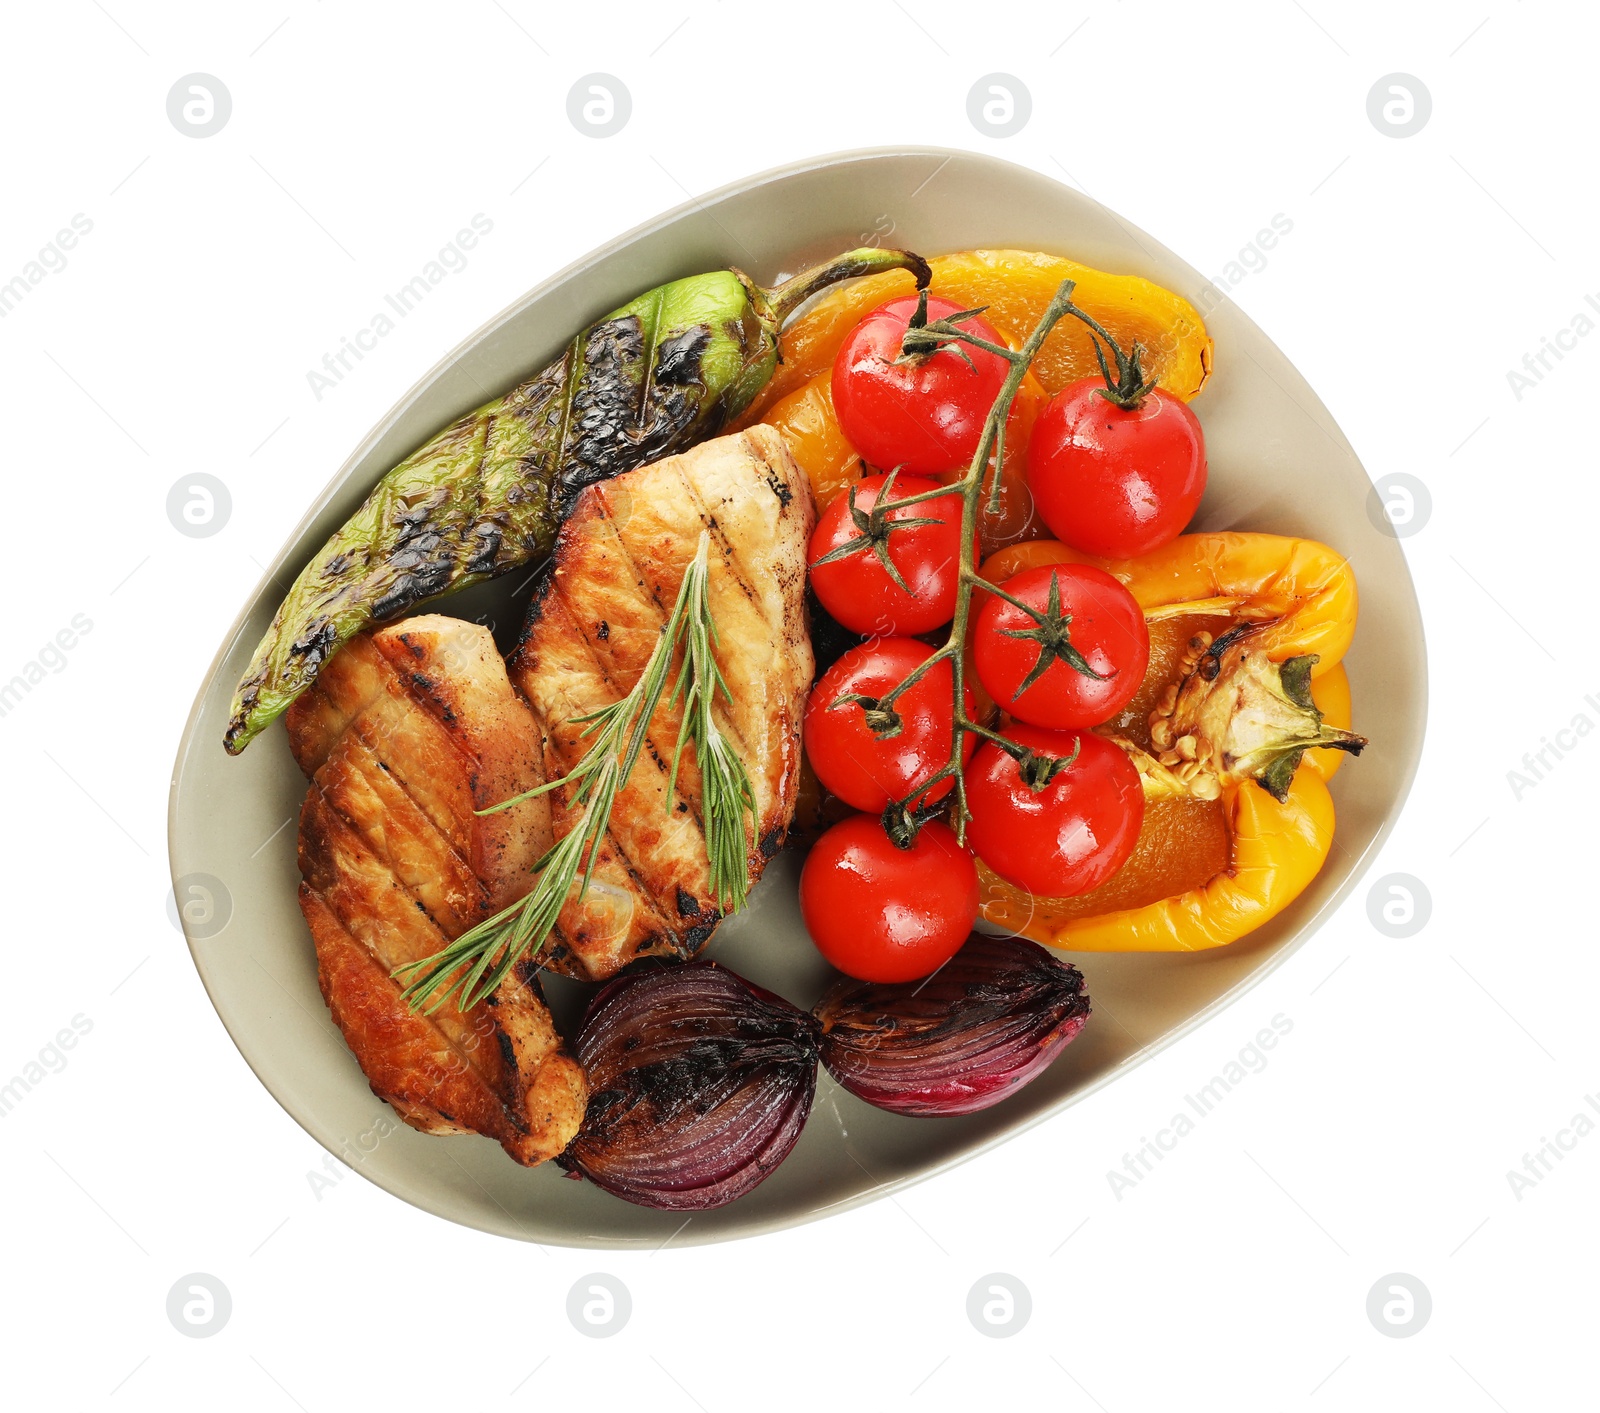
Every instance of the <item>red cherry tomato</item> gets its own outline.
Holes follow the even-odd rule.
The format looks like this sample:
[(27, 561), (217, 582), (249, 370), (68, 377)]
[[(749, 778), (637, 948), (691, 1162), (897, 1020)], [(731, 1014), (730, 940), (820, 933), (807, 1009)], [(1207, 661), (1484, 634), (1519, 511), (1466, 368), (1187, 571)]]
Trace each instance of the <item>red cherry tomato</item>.
[[(887, 476), (871, 475), (849, 486), (827, 506), (812, 535), (808, 550), (811, 583), (821, 603), (838, 622), (858, 633), (912, 635), (931, 631), (952, 620), (960, 577), (960, 540), (963, 506), (961, 496), (952, 494), (902, 508), (891, 508), (897, 500), (939, 489), (939, 482), (919, 476), (896, 476), (880, 514), (877, 510)], [(819, 564), (818, 560), (864, 538), (868, 541), (839, 559)], [(900, 586), (884, 565), (878, 546), (892, 562), (906, 588)], [(932, 519), (934, 524), (904, 526), (905, 520)], [(865, 528), (857, 522), (852, 509), (866, 521)]]
[[(1009, 369), (1007, 361), (997, 355), (962, 344), (966, 358), (948, 347), (909, 362), (900, 363), (902, 339), (919, 304), (916, 296), (892, 300), (869, 313), (847, 336), (836, 357), (830, 388), (840, 427), (848, 441), (870, 465), (930, 476), (966, 468), (975, 454), (986, 419)], [(970, 316), (957, 326), (994, 344), (1005, 346), (994, 327), (979, 316)], [(927, 323), (961, 312), (961, 305), (931, 296), (927, 302)]]
[[(846, 652), (813, 688), (808, 701), (803, 726), (805, 750), (820, 781), (828, 790), (855, 808), (878, 814), (893, 800), (900, 800), (950, 761), (953, 734), (952, 673), (949, 662), (940, 662), (892, 704), (903, 725), (896, 735), (879, 739), (868, 724), (864, 706), (858, 703), (834, 704), (842, 695), (853, 694), (878, 700), (934, 653), (927, 645), (907, 638), (887, 638), (863, 644)], [(951, 776), (922, 794), (921, 803), (935, 802), (955, 787)], [(969, 733), (963, 737), (964, 759), (970, 758), (976, 739)], [(969, 687), (965, 693), (968, 716), (976, 707)]]
[[(1046, 615), (1045, 625), (999, 596), (990, 595), (979, 610), (973, 647), (975, 668), (985, 689), (1004, 711), (1029, 724), (1061, 729), (1095, 726), (1113, 717), (1136, 695), (1143, 681), (1149, 660), (1149, 635), (1143, 612), (1129, 591), (1108, 573), (1089, 565), (1063, 564), (1025, 570), (1000, 586), (1007, 594)], [(1055, 587), (1056, 613), (1051, 615), (1052, 583)], [(1042, 659), (1045, 665), (1042, 675), (1034, 676)]]
[(1051, 402), (1035, 424), (1029, 447), (1029, 484), (1039, 514), (1057, 538), (1081, 552), (1108, 558), (1131, 558), (1151, 552), (1179, 536), (1191, 520), (1206, 488), (1207, 470), (1203, 431), (1185, 402), (1157, 388), (1148, 393), (1138, 407), (1126, 410), (1100, 395), (1106, 383), (1092, 377), (1066, 386)]
[(1120, 747), (1092, 733), (1057, 732), (1019, 723), (1005, 729), (1006, 737), (1043, 756), (1070, 757), (1075, 746), (1081, 747), (1077, 759), (1037, 792), (1022, 778), (1017, 760), (994, 743), (986, 741), (966, 770), (966, 791), (971, 816), (967, 830), (968, 844), (994, 872), (1019, 887), (1043, 897), (1068, 897), (1085, 893), (1105, 882), (1126, 862), (1138, 838), (1144, 813), (1144, 798), (1137, 770)]
[(806, 927), (819, 952), (837, 969), (864, 982), (902, 982), (930, 975), (952, 957), (969, 937), (979, 909), (978, 875), (970, 853), (957, 842), (954, 832), (939, 820), (924, 824), (908, 850), (893, 844), (876, 818), (858, 814), (828, 829), (812, 848), (803, 867), (799, 887), (800, 906)]

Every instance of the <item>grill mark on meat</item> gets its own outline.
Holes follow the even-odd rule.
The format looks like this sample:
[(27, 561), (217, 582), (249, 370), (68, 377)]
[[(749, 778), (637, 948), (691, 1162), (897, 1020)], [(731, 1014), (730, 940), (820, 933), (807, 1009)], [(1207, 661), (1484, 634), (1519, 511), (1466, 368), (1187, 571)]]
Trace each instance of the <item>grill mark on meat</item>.
[[(468, 925), (494, 912), (487, 887), (473, 870), (471, 862), (446, 836), (412, 796), (405, 777), (374, 757), (365, 742), (358, 741), (347, 753), (345, 759), (359, 768), (363, 777), (378, 799), (393, 808), (396, 801), (403, 801), (415, 811), (415, 817), (445, 856), (444, 864), (454, 875), (453, 881), (470, 892), (472, 899), (466, 910), (470, 915), (465, 921)], [(393, 852), (385, 847), (382, 860), (423, 911), (439, 926), (441, 921), (436, 910), (428, 905), (418, 887), (403, 877)], [(336, 800), (328, 800), (353, 827), (360, 827), (347, 808), (341, 808)], [(373, 760), (383, 773), (375, 776), (367, 766), (367, 760)]]
[[(556, 575), (553, 579), (562, 607), (611, 702), (619, 701), (634, 684), (621, 685), (617, 679), (615, 649), (608, 632), (603, 649), (585, 630), (586, 620), (580, 603), (573, 603), (566, 588), (572, 576)], [(676, 681), (676, 672), (669, 677), (662, 704), (654, 717), (644, 745), (659, 774), (663, 795), (671, 775), (670, 750), (675, 748), (675, 740), (657, 744), (657, 722), (667, 727), (675, 738), (677, 714), (666, 706)], [(633, 577), (640, 599), (654, 609), (656, 631), (668, 620), (659, 595), (647, 579), (624, 539), (616, 533), (614, 523), (609, 515), (605, 519), (612, 528), (615, 548)], [(684, 806), (701, 837), (702, 850), (704, 846), (704, 825), (698, 793), (674, 787), (670, 801)], [(607, 831), (614, 848), (627, 862), (631, 876), (644, 880), (640, 861), (612, 829)], [(686, 755), (678, 777), (679, 786), (687, 786), (691, 772), (698, 785), (699, 769)], [(582, 758), (582, 749), (573, 757), (556, 747), (569, 771)], [(682, 812), (668, 808), (663, 810), (663, 818), (671, 818)], [(642, 759), (634, 768), (642, 768)]]
[[(604, 843), (633, 885), (637, 903), (646, 903), (662, 931), (671, 932), (670, 923), (653, 903), (660, 889), (649, 881), (640, 863), (626, 846), (616, 830), (607, 828)], [(566, 752), (552, 730), (548, 720), (538, 706), (530, 702), (529, 707), (545, 737), (547, 752), (553, 755), (561, 773), (565, 773), (578, 763), (588, 746), (580, 740), (574, 744), (574, 753)], [(563, 598), (558, 608), (576, 631), (576, 637), (584, 644), (589, 661), (615, 702), (621, 696), (605, 666), (600, 661), (590, 641), (582, 632), (581, 621)], [(565, 788), (554, 792), (560, 797), (563, 809), (570, 809), (569, 790)], [(573, 941), (570, 931), (557, 924), (563, 938)], [(658, 769), (663, 769), (660, 759), (652, 750), (651, 755)], [(553, 779), (557, 770), (547, 768), (547, 775)], [(551, 584), (560, 583), (560, 576), (552, 576)]]
[[(613, 860), (631, 886), (630, 891), (636, 905), (647, 919), (653, 919), (655, 933), (670, 932), (670, 924), (656, 905), (654, 892), (619, 842), (614, 831), (608, 829), (600, 842), (601, 853)], [(546, 777), (552, 778), (569, 768), (546, 718), (537, 705), (529, 701), (528, 708), (544, 738)], [(552, 936), (561, 940), (553, 950), (547, 946), (544, 952), (552, 962), (558, 960), (563, 948), (570, 954), (582, 955), (584, 950), (580, 945), (579, 936), (558, 917)], [(563, 812), (570, 810), (567, 789), (553, 792)], [(569, 902), (563, 909), (563, 915), (574, 906)], [(564, 837), (564, 831), (558, 828), (556, 837)], [(596, 877), (602, 876), (602, 869), (596, 868)]]
[[(375, 1092), (388, 1099), (408, 1122), (427, 1132), (469, 1132), (474, 1130), (453, 1127), (459, 1122), (443, 1097), (446, 1090), (475, 1105), (477, 1122), (523, 1131), (517, 1121), (471, 1064), (470, 1054), (477, 1046), (478, 1036), (465, 1046), (456, 1043), (436, 1026), (414, 1028), (426, 1036), (429, 1049), (424, 1063), (406, 1063), (402, 1073), (396, 1073), (394, 1056), (386, 1052), (379, 1054), (376, 1075), (368, 1074)], [(361, 1023), (360, 1000), (365, 988), (390, 984), (380, 962), (310, 884), (301, 884), (301, 901), (308, 923), (317, 940), (319, 985), (340, 1029), (348, 1035), (346, 1021)], [(341, 1003), (353, 997), (358, 1008), (354, 1016), (346, 1016)], [(441, 1064), (437, 1056), (440, 1049), (454, 1062)], [(458, 1086), (463, 1083), (477, 1087), (464, 1095)]]
[[(778, 436), (757, 427), (586, 490), (556, 547), (556, 569), (529, 609), (513, 663), (513, 679), (531, 701), (546, 738), (547, 773), (553, 776), (576, 764), (587, 745), (572, 738), (571, 717), (618, 699), (637, 679), (677, 593), (698, 533), (709, 531), (717, 552), (712, 565), (712, 603), (723, 635), (717, 654), (734, 696), (715, 702), (717, 724), (751, 771), (760, 824), (748, 847), (752, 873), (757, 876), (781, 839), (793, 804), (800, 706), (809, 680), (809, 645), (799, 593), (810, 504), (799, 472)], [(595, 880), (628, 889), (633, 910), (626, 933), (588, 929), (592, 942), (560, 925), (543, 959), (548, 967), (595, 980), (608, 976), (633, 955), (694, 955), (722, 919), (713, 902), (695, 896), (709, 891), (699, 764), (686, 756), (673, 792), (666, 791), (679, 714), (658, 709), (647, 737), (651, 766), (638, 765), (640, 788), (622, 793), (610, 823)], [(558, 838), (572, 822), (565, 800), (556, 799)], [(678, 915), (662, 917), (657, 902)]]
[(451, 834), (459, 835), (459, 821), (448, 808), (442, 791), (431, 786), (432, 772), (407, 769), (405, 757), (413, 753), (400, 745), (405, 738), (397, 726), (384, 731), (365, 714), (355, 723), (354, 736), (381, 764), (387, 775), (405, 786), (408, 781), (416, 782), (414, 787), (406, 787), (406, 794), (456, 852), (461, 853)]
[[(636, 558), (626, 538), (620, 532), (605, 497), (609, 487), (601, 487), (594, 494), (606, 513), (601, 517), (611, 532), (609, 544), (631, 575), (639, 601), (654, 608), (657, 630), (667, 621), (665, 583), (658, 587)], [(574, 602), (568, 587), (576, 576), (557, 576), (564, 607), (584, 637), (599, 674), (616, 701), (628, 690), (618, 682), (616, 653), (610, 642), (609, 621), (599, 639), (608, 645), (602, 650), (583, 630), (588, 620), (582, 602)], [(663, 786), (671, 774), (671, 761), (682, 715), (669, 705), (678, 673), (670, 677), (662, 706), (657, 711), (646, 743), (662, 774)], [(685, 753), (678, 776), (678, 785), (667, 813), (690, 813), (703, 840), (705, 831), (699, 765), (692, 753)], [(687, 493), (687, 499), (699, 508), (700, 521), (726, 549), (726, 542), (712, 513), (681, 470), (681, 463), (673, 462), (679, 484)], [(728, 703), (719, 697), (712, 705), (719, 726), (738, 744), (742, 754), (750, 755), (750, 747), (727, 710)], [(724, 563), (746, 597), (755, 602), (748, 585), (723, 554)], [(682, 575), (669, 596), (675, 600)]]
[(692, 956), (710, 937), (721, 920), (721, 916), (719, 912), (709, 921), (690, 928), (684, 938), (684, 945), (687, 954)]
[[(727, 575), (753, 607), (759, 608), (759, 601), (751, 586), (748, 566), (741, 563), (738, 555), (700, 491), (679, 463), (676, 468), (679, 480), (691, 502), (698, 506), (702, 524), (711, 532), (713, 544), (718, 547)], [(755, 753), (729, 708), (731, 701), (719, 699), (713, 708), (721, 728), (729, 733), (738, 746), (740, 755), (748, 758)]]
[(477, 1132), (495, 1139), (519, 1162), (533, 1164), (559, 1153), (581, 1121), (584, 1083), (525, 970), (507, 978), (495, 995), (465, 1014), (449, 1003), (427, 1017), (410, 1012), (391, 973), (396, 965), (433, 955), (475, 922), (528, 890), (527, 866), (548, 844), (548, 803), (540, 799), (488, 820), (474, 812), (538, 782), (540, 739), (530, 712), (515, 696), (489, 634), (479, 626), (434, 616), (357, 639), (323, 677), (326, 701), (309, 693), (290, 710), (290, 741), (302, 766), (314, 771), (300, 821), (301, 904), (317, 944), (319, 982), (334, 1016), (374, 1089), (410, 1124), (427, 1132)]
[[(621, 866), (629, 881), (634, 887), (636, 902), (645, 904), (646, 910), (656, 919), (663, 930), (670, 930), (667, 920), (654, 902), (656, 894), (627, 852), (614, 832), (606, 828), (604, 844), (610, 846), (611, 854)], [(571, 936), (563, 930), (562, 936)], [(563, 809), (567, 805), (563, 799)]]
[[(773, 622), (767, 604), (755, 586), (756, 575), (750, 567), (744, 537), (732, 533), (723, 522), (748, 504), (736, 497), (742, 488), (717, 477), (715, 467), (699, 481), (691, 478), (681, 461), (675, 464), (687, 498), (698, 507), (701, 524), (716, 527), (719, 541), (726, 548), (721, 568), (737, 590), (737, 598), (758, 622), (777, 629), (784, 621)], [(789, 737), (797, 729), (798, 705), (792, 704), (777, 721), (756, 722), (763, 728), (760, 742), (751, 742), (739, 715), (743, 696), (737, 676), (730, 670), (732, 699), (722, 705), (748, 760), (763, 760), (771, 742)], [(793, 513), (780, 504), (771, 526), (759, 523), (760, 534), (749, 536), (752, 545), (766, 545), (781, 539), (787, 526), (794, 525), (797, 516), (803, 541), (809, 502)], [(756, 771), (751, 779), (764, 814), (769, 802), (781, 801), (789, 794), (786, 766), (772, 777)], [(790, 595), (800, 566), (781, 555), (768, 564), (769, 577), (783, 597)], [(792, 632), (773, 644), (778, 658), (794, 644)], [(719, 515), (705, 492), (721, 491), (714, 504), (725, 507), (729, 515)], [(775, 660), (769, 669), (781, 679), (784, 668)], [(752, 429), (751, 438), (759, 441), (765, 428)], [(736, 622), (731, 631), (736, 638), (740, 629)], [(770, 467), (771, 452), (763, 453)], [(752, 509), (752, 519), (761, 519)]]
[[(312, 822), (302, 826), (313, 839), (320, 835), (326, 842), (306, 881), (341, 928), (383, 973), (391, 975), (397, 965), (427, 956), (445, 947), (447, 939), (427, 915), (417, 915), (416, 926), (427, 929), (418, 945), (400, 954), (383, 944), (400, 940), (403, 935), (397, 928), (380, 926), (362, 927), (359, 912), (348, 905), (345, 879), (326, 866), (339, 856), (358, 861), (360, 867), (388, 871), (383, 863), (370, 851), (360, 835), (327, 805), (319, 790), (308, 795), (307, 804), (312, 811)], [(437, 1035), (490, 1092), (498, 1091), (500, 1076), (484, 1069), (472, 1052), (478, 1050), (481, 1037), (467, 1016), (446, 1006), (429, 1018)], [(477, 1037), (471, 1046), (461, 1043), (465, 1035)]]
[[(704, 839), (704, 822), (701, 804), (700, 773), (697, 760), (686, 752), (677, 779), (682, 788), (674, 788), (666, 815), (687, 813)], [(663, 783), (671, 776), (669, 751), (665, 757), (656, 742), (654, 728), (658, 720), (670, 733), (672, 750), (676, 750), (676, 736), (680, 728), (681, 714), (670, 705), (679, 673), (671, 670), (663, 695), (662, 704), (653, 718), (647, 741), (652, 756), (662, 773)], [(655, 586), (651, 584), (623, 536), (615, 533), (616, 549), (632, 574), (643, 599), (654, 607), (658, 615), (657, 628), (664, 626), (669, 615)], [(591, 642), (590, 649), (609, 689), (620, 697), (613, 671), (616, 659), (610, 649), (608, 632), (606, 636), (610, 667), (600, 664), (598, 651)]]

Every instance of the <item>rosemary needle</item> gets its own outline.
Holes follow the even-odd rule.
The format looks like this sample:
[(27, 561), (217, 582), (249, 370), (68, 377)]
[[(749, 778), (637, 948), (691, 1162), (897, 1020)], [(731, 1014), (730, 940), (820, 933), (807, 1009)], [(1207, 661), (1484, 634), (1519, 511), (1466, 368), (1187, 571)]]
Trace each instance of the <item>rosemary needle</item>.
[(718, 637), (708, 601), (710, 532), (703, 530), (673, 608), (637, 684), (619, 701), (575, 719), (594, 740), (569, 773), (477, 813), (486, 816), (562, 787), (569, 789), (568, 806), (582, 809), (574, 826), (533, 865), (538, 879), (530, 893), (477, 925), (432, 956), (398, 966), (393, 975), (408, 981), (402, 996), (413, 1010), (435, 1011), (453, 997), (464, 1012), (494, 992), (521, 959), (544, 945), (576, 883), (578, 900), (585, 896), (618, 792), (625, 785), (644, 746), (654, 714), (665, 696), (671, 667), (682, 647), (683, 663), (670, 703), (681, 708), (679, 732), (665, 802), (669, 811), (685, 746), (692, 746), (699, 768), (710, 887), (714, 900), (727, 912), (743, 908), (749, 889), (748, 842), (756, 825), (756, 808), (749, 773), (713, 718), (715, 697), (731, 695), (712, 651)]

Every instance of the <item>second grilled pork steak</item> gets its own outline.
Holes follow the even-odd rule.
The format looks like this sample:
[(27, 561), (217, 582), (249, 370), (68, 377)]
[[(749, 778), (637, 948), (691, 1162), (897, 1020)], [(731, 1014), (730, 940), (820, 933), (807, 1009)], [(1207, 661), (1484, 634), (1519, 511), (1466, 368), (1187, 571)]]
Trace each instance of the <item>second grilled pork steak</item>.
[(526, 960), (488, 1000), (464, 1013), (448, 1002), (431, 1016), (412, 1013), (390, 972), (402, 963), (425, 958), (529, 890), (531, 867), (551, 841), (550, 805), (541, 798), (485, 818), (474, 813), (539, 784), (540, 736), (526, 705), (515, 696), (489, 631), (471, 622), (427, 614), (353, 640), (326, 666), (313, 689), (293, 704), (288, 719), (291, 748), (312, 781), (300, 820), (301, 905), (316, 947), (320, 985), (332, 1013), (373, 1088), (413, 1127), (432, 1133), (476, 1132), (497, 1140), (519, 1163), (534, 1164), (563, 1151), (581, 1121), (587, 1094), (581, 1067), (566, 1053), (537, 987), (537, 958)]
[[(717, 700), (717, 720), (751, 777), (758, 822), (749, 857), (752, 882), (781, 843), (793, 816), (801, 756), (800, 724), (814, 668), (804, 608), (805, 549), (814, 518), (809, 487), (778, 433), (758, 425), (590, 487), (579, 498), (558, 539), (554, 567), (534, 599), (510, 671), (544, 733), (544, 770), (548, 779), (567, 774), (591, 742), (578, 718), (617, 701), (639, 681), (704, 529), (711, 530), (708, 597), (717, 632), (715, 652), (732, 700)], [(618, 794), (586, 898), (567, 905), (540, 958), (547, 969), (586, 979), (606, 978), (639, 956), (689, 957), (702, 947), (722, 916), (710, 889), (698, 773), (687, 751), (672, 799), (667, 794), (680, 713), (665, 701), (652, 720), (648, 747)], [(552, 802), (557, 836), (575, 823), (567, 792), (556, 791)]]

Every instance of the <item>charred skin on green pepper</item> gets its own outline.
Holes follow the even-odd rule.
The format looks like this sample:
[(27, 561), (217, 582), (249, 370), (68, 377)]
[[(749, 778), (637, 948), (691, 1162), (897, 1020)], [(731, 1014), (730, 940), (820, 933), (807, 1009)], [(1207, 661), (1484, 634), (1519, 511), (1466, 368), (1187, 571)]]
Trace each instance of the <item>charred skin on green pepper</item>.
[(681, 451), (719, 431), (746, 407), (777, 367), (779, 329), (786, 317), (815, 293), (841, 280), (891, 269), (910, 269), (923, 286), (930, 274), (922, 258), (906, 251), (865, 248), (840, 254), (768, 291), (734, 268), (681, 279), (646, 292), (576, 335), (559, 358), (527, 382), (459, 419), (386, 474), (359, 509), (307, 564), (278, 610), (236, 691), (223, 744), (236, 755), (315, 681), (324, 664), (346, 642), (375, 623), (393, 620), (424, 603), (547, 557), (564, 516), (584, 487)]

